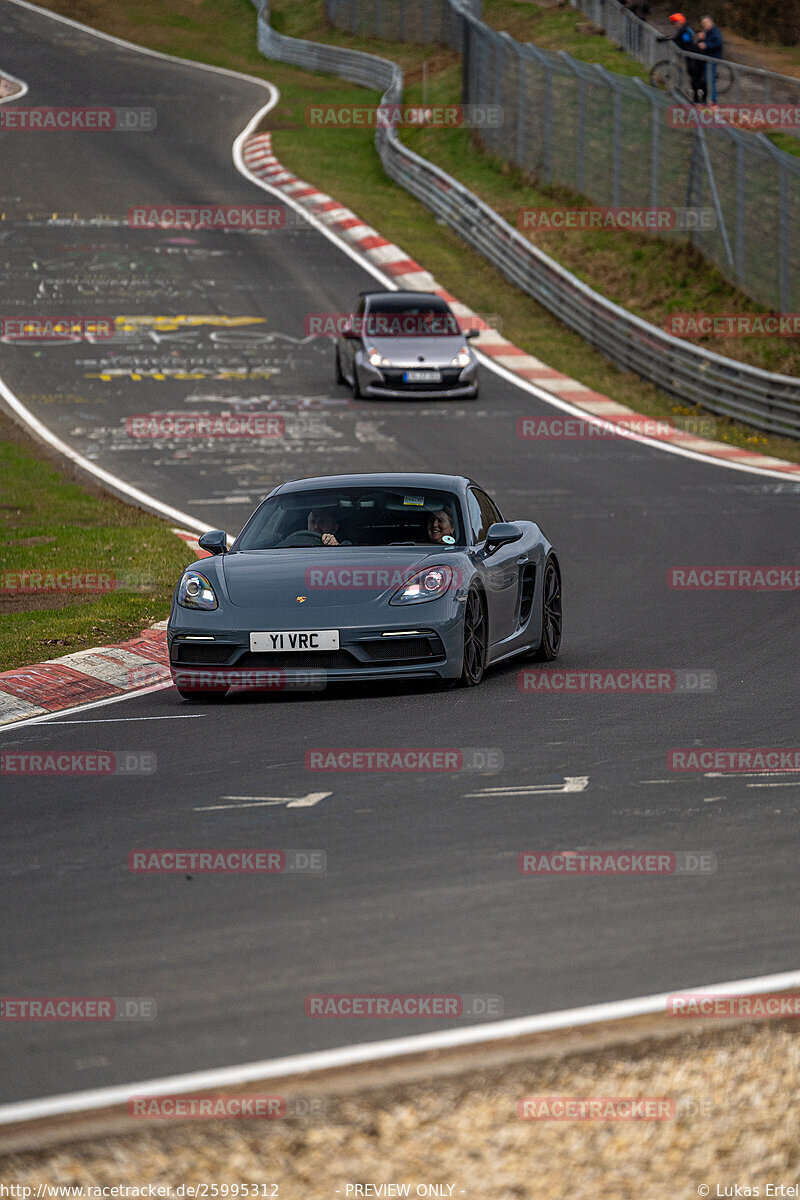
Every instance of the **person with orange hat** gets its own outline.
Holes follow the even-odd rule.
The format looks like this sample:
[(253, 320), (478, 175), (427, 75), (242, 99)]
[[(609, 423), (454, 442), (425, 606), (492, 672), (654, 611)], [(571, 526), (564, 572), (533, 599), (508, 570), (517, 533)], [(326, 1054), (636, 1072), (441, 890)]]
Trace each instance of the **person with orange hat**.
[[(669, 19), (673, 26), (675, 32), (658, 38), (659, 42), (672, 41), (682, 53), (693, 53), (695, 49), (695, 37), (684, 14), (677, 12), (670, 15)], [(705, 99), (705, 65), (696, 58), (687, 58), (687, 70), (692, 91), (692, 101), (696, 103)]]

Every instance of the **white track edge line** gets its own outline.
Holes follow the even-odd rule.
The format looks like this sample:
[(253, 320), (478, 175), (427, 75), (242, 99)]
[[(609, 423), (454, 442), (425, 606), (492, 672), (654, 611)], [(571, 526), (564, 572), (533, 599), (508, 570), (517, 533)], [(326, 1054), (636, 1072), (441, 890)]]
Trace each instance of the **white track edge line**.
[(160, 501), (93, 463), (60, 439), (21, 402), (0, 377), (0, 395), (10, 410), (16, 414), (25, 426), (55, 451), (85, 473), (105, 484), (113, 491), (127, 497), (136, 502), (138, 506), (174, 522), (178, 522), (189, 526), (191, 530), (199, 533), (207, 531), (210, 525), (198, 521), (193, 517)]
[[(132, 1096), (177, 1094), (243, 1084), (261, 1079), (289, 1078), (315, 1071), (351, 1066), (445, 1049), (462, 1047), (643, 1015), (666, 1014), (666, 1002), (671, 995), (702, 992), (729, 995), (754, 995), (800, 985), (800, 970), (698, 987), (677, 989), (667, 993), (599, 1004), (469, 1027), (349, 1046), (287, 1057), (154, 1079), (0, 1106), (0, 1126), (48, 1117), (88, 1111), (124, 1103)], [(676, 1031), (682, 1019), (676, 1017)]]
[[(26, 726), (43, 723), (55, 718), (63, 717), (66, 713), (78, 713), (92, 709), (105, 706), (165, 689), (173, 686), (172, 680), (164, 680), (144, 688), (123, 692), (118, 695), (37, 715), (33, 717), (0, 722), (0, 736), (6, 733), (12, 733)], [(48, 666), (48, 661), (20, 670), (33, 669), (37, 666)]]

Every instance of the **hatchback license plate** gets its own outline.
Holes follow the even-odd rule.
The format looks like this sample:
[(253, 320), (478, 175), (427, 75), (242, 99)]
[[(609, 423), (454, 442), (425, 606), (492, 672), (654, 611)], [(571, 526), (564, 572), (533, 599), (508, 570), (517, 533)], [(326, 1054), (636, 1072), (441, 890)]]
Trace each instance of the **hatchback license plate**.
[(340, 646), (338, 630), (327, 630), (317, 631), (304, 630), (304, 631), (250, 632), (250, 651), (254, 653), (321, 650), (338, 650)]
[(403, 381), (409, 383), (436, 383), (441, 382), (441, 372), (432, 370), (410, 370), (403, 373)]

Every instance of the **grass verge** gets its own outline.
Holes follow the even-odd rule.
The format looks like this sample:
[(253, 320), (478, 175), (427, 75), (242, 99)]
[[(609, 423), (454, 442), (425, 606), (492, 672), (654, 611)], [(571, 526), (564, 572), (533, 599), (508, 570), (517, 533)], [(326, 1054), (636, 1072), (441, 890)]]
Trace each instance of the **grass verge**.
[[(182, 569), (194, 556), (163, 521), (102, 493), (95, 495), (63, 469), (57, 468), (18, 427), (0, 414), (0, 664), (0, 672), (103, 643), (117, 642), (136, 635), (144, 626), (168, 617), (172, 592)], [(52, 577), (65, 572), (79, 589), (88, 587), (103, 590), (65, 592)], [(37, 578), (19, 578), (20, 572), (35, 572)]]
[[(309, 103), (362, 106), (376, 101), (378, 95), (331, 77), (266, 61), (255, 48), (255, 12), (248, 0), (118, 0), (48, 0), (46, 6), (106, 31), (163, 51), (241, 70), (272, 80), (281, 89), (281, 100), (263, 125), (275, 131), (274, 149), (287, 168), (341, 200), (434, 273), (439, 281), (478, 311), (500, 314), (505, 335), (526, 351), (645, 415), (663, 418), (691, 415), (693, 411), (631, 373), (621, 371), (511, 284), (383, 173), (369, 129), (310, 128), (303, 117)], [(659, 325), (671, 311), (746, 312), (763, 311), (733, 287), (692, 248), (640, 235), (577, 232), (538, 234), (536, 242), (599, 292)], [(543, 188), (483, 150), (468, 130), (426, 130), (406, 134), (409, 145), (456, 176), (514, 223), (519, 208), (581, 201), (562, 189)], [(423, 68), (428, 102), (458, 99), (459, 58), (443, 47), (401, 45), (351, 36), (325, 26), (320, 0), (279, 0), (273, 7), (273, 25), (283, 33), (365, 50), (396, 59), (406, 72), (408, 101), (422, 102)], [(800, 374), (800, 345), (780, 339), (739, 339), (723, 343), (727, 354), (785, 374)], [(800, 446), (795, 440), (765, 435), (743, 424), (716, 417), (716, 439), (800, 463)], [(498, 4), (512, 4), (512, 0), (489, 0)], [(709, 348), (720, 351), (718, 339)]]

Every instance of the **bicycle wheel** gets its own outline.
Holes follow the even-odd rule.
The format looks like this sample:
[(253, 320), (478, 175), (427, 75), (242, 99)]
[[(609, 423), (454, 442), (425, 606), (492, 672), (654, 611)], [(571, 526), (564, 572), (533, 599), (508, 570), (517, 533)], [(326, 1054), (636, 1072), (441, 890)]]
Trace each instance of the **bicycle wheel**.
[(718, 95), (724, 95), (731, 89), (734, 79), (734, 72), (730, 65), (725, 62), (721, 61), (717, 65), (717, 91)]
[(666, 59), (658, 62), (651, 68), (649, 79), (652, 86), (664, 91), (672, 91), (674, 88), (674, 65), (671, 60)]

